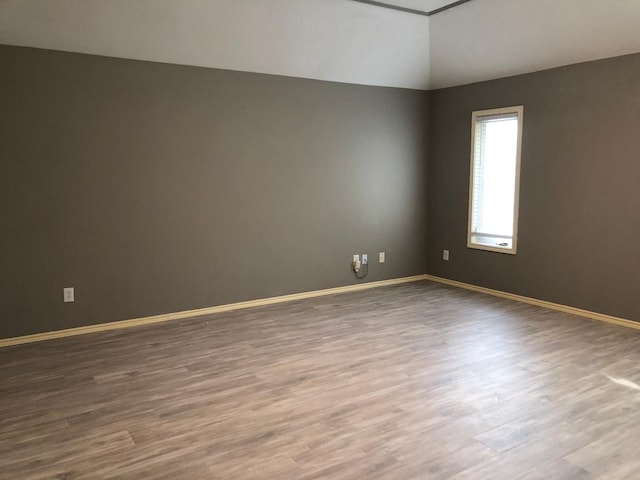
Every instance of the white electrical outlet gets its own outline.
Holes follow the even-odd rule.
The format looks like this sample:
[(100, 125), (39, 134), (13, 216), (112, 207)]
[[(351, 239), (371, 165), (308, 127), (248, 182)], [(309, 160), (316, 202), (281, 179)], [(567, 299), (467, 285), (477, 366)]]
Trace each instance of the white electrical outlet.
[(74, 288), (72, 287), (65, 287), (63, 290), (63, 299), (65, 303), (71, 302), (75, 302), (74, 293)]
[(443, 260), (445, 261), (449, 261), (449, 250), (443, 250)]
[(360, 271), (361, 265), (360, 259), (358, 254), (355, 254), (353, 257), (352, 267), (354, 272), (357, 274)]
[(364, 265), (368, 264), (368, 255), (366, 254), (362, 254), (362, 264)]
[(385, 263), (385, 252), (379, 252), (379, 263)]

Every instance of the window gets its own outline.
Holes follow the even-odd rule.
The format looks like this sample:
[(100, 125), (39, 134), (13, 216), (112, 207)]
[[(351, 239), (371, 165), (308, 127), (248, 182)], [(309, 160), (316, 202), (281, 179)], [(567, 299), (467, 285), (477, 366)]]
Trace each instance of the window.
[(523, 106), (472, 112), (471, 163), (469, 213), (468, 247), (510, 254), (516, 254), (518, 212), (521, 140), (522, 136)]

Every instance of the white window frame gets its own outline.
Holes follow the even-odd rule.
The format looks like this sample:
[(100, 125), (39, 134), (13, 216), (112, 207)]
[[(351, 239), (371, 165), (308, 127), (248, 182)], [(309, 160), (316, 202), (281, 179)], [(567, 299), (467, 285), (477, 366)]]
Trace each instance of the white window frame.
[[(469, 248), (507, 254), (515, 255), (517, 250), (519, 199), (520, 175), (521, 152), (524, 106), (516, 106), (477, 111), (472, 112), (471, 133), (471, 144), (470, 165), (468, 230), (467, 247)], [(498, 240), (501, 238), (497, 236), (483, 236), (473, 233), (473, 214), (474, 184), (476, 144), (476, 129), (478, 121), (483, 117), (501, 115), (507, 115), (517, 114), (518, 123), (515, 176), (513, 229), (513, 234), (510, 246), (500, 246)]]

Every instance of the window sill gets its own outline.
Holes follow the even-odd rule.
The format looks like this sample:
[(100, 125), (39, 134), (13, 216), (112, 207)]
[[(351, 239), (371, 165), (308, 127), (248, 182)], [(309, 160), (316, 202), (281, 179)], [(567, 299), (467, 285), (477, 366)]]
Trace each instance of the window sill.
[(516, 253), (516, 249), (513, 243), (512, 239), (499, 238), (487, 236), (476, 235), (472, 235), (468, 241), (467, 247), (469, 248), (494, 252), (499, 253), (515, 255)]

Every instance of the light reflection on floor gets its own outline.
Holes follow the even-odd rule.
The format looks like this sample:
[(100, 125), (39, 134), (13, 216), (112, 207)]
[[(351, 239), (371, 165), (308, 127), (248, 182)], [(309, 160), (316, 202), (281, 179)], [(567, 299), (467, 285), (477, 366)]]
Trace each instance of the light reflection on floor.
[(604, 374), (609, 380), (619, 385), (632, 389), (640, 391), (640, 385), (634, 382), (621, 378), (613, 377), (606, 374)]

